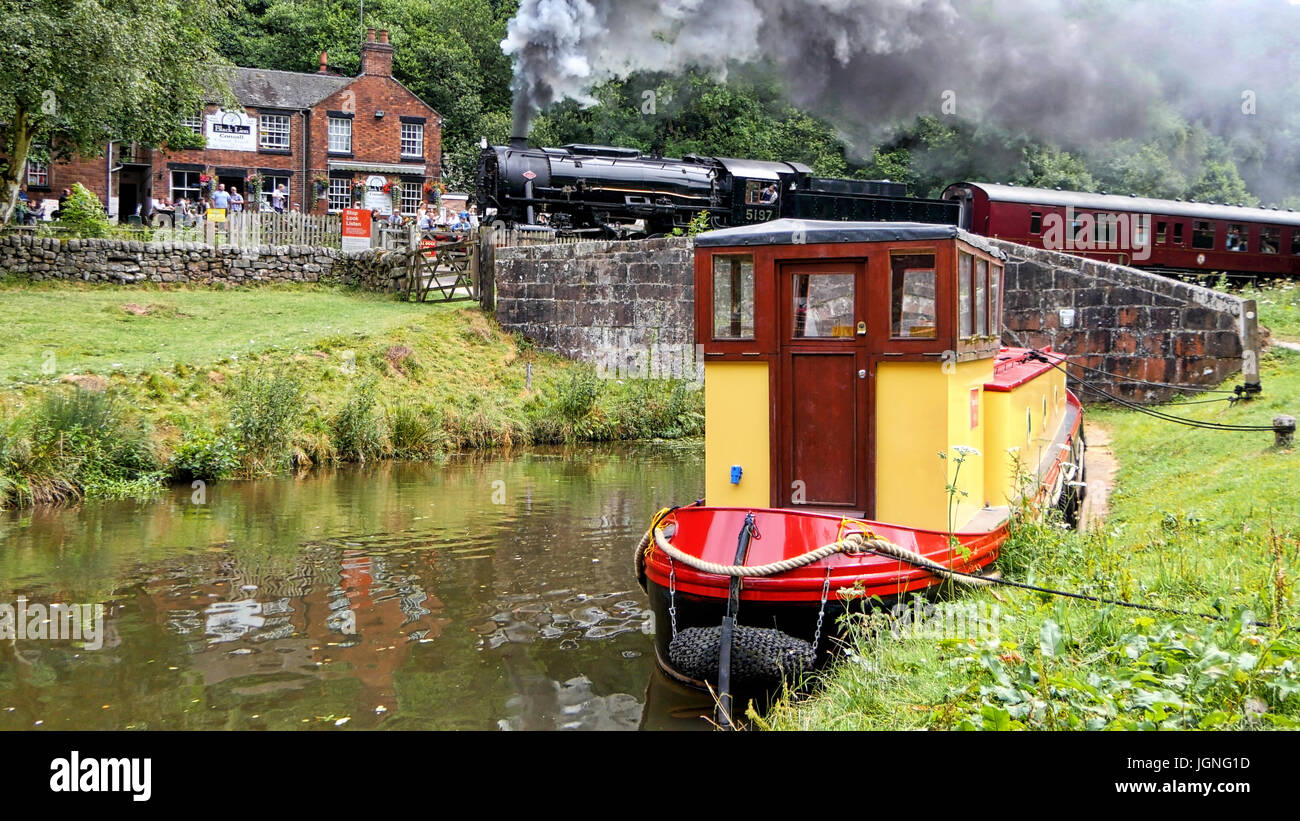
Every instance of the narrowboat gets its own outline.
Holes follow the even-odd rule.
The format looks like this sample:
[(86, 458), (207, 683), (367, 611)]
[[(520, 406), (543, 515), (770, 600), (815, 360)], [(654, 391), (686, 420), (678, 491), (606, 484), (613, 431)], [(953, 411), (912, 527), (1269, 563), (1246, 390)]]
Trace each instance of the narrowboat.
[(695, 238), (695, 328), (703, 356), (706, 423), (704, 497), (692, 504), (659, 511), (635, 552), (636, 573), (654, 608), (658, 664), (670, 675), (693, 686), (766, 685), (825, 660), (840, 616), (849, 606), (890, 606), (933, 594), (952, 580), (973, 582), (997, 559), (1013, 510), (1022, 505), (1059, 505), (1073, 516), (1082, 497), (1084, 452), (1081, 404), (1066, 387), (1063, 354), (1005, 347), (1000, 343), (1006, 255), (984, 239), (954, 226), (890, 222), (777, 221), (704, 232)]

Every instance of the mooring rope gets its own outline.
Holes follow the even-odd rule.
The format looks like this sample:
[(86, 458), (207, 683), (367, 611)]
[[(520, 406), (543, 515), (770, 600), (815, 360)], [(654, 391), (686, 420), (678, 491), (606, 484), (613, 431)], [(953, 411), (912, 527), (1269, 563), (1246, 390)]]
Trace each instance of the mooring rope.
[(943, 578), (974, 586), (988, 585), (990, 580), (955, 571), (916, 552), (880, 538), (867, 538), (863, 533), (850, 533), (842, 539), (822, 546), (796, 557), (762, 565), (749, 566), (739, 565), (725, 565), (707, 561), (680, 550), (670, 543), (656, 523), (646, 534), (638, 548), (638, 577), (644, 560), (644, 552), (652, 533), (655, 546), (671, 558), (699, 571), (723, 576), (753, 578), (770, 576), (806, 566), (838, 553), (853, 555), (868, 552), (891, 557), (929, 571)]

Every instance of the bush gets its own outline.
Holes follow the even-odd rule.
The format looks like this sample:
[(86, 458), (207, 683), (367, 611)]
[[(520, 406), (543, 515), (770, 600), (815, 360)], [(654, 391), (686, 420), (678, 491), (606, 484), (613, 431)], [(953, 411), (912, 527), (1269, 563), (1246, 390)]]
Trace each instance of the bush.
[(197, 429), (186, 431), (173, 453), (171, 472), (175, 478), (184, 480), (199, 479), (213, 481), (228, 477), (236, 472), (240, 466), (239, 449), (228, 435), (220, 435), (208, 430)]
[(436, 409), (422, 410), (409, 403), (404, 403), (394, 408), (391, 414), (390, 425), (393, 455), (399, 458), (416, 459), (428, 457), (441, 451), (445, 435), (442, 430), (440, 412)]
[(256, 371), (242, 374), (235, 384), (230, 406), (234, 439), (239, 449), (243, 472), (251, 474), (281, 470), (290, 463), (293, 430), (302, 413), (303, 387), (297, 378), (290, 374), (273, 374)]
[(112, 232), (112, 227), (102, 205), (96, 196), (80, 183), (75, 183), (70, 196), (61, 209), (59, 224), (72, 230), (79, 236), (89, 238), (107, 238)]
[(373, 377), (356, 386), (344, 406), (331, 422), (331, 432), (335, 449), (339, 458), (364, 462), (368, 459), (382, 455), (384, 450), (384, 438), (379, 416), (376, 412), (376, 384)]

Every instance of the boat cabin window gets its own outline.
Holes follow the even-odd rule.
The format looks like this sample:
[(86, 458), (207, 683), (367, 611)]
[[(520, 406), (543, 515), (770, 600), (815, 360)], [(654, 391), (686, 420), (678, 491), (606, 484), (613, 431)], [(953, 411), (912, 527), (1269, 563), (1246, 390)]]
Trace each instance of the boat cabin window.
[(1213, 223), (1206, 221), (1194, 221), (1193, 226), (1193, 234), (1192, 247), (1200, 249), (1213, 249), (1215, 246), (1215, 229)]
[(712, 337), (716, 340), (739, 339), (753, 339), (755, 331), (755, 278), (753, 257), (748, 255), (718, 255), (713, 257), (712, 320), (713, 328)]
[(1003, 267), (998, 265), (992, 265), (990, 272), (990, 303), (989, 307), (990, 325), (990, 335), (1001, 337), (1001, 290)]
[(974, 261), (971, 255), (964, 253), (959, 253), (958, 288), (958, 337), (964, 339), (973, 335), (973, 289)]
[(1276, 227), (1260, 227), (1260, 253), (1271, 254), (1278, 254), (1281, 243), (1280, 237), (1281, 229)]
[(895, 338), (937, 338), (935, 259), (934, 254), (899, 254), (891, 257), (891, 286), (892, 326), (891, 335)]
[(988, 335), (988, 264), (986, 260), (980, 259), (976, 261), (975, 286), (975, 335), (982, 337)]
[(797, 338), (852, 338), (854, 334), (853, 318), (854, 310), (854, 275), (849, 273), (794, 274), (793, 291), (793, 336)]

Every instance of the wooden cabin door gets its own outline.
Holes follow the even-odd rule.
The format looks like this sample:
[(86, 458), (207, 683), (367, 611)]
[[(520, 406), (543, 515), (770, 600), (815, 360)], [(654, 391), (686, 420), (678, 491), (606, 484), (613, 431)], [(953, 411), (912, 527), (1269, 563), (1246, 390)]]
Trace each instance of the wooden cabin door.
[(781, 317), (776, 437), (778, 465), (774, 505), (842, 511), (846, 515), (871, 515), (874, 506), (870, 470), (870, 405), (866, 326), (867, 260), (852, 260), (778, 264)]

